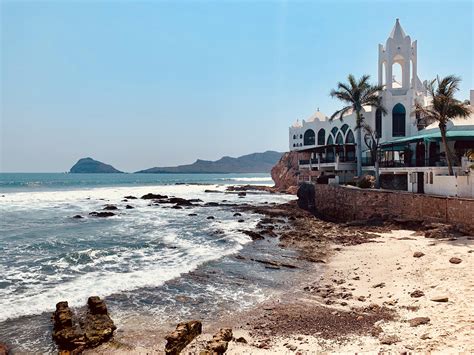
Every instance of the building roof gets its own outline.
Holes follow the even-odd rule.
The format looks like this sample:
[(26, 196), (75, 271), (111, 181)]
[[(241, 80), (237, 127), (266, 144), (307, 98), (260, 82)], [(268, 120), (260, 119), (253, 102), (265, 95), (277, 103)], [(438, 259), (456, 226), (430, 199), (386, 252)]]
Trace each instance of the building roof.
[(406, 35), (399, 22), (399, 20), (397, 17), (396, 22), (390, 34), (390, 37), (394, 39), (402, 39), (406, 37)]
[[(441, 134), (439, 130), (434, 132), (426, 132), (415, 136), (405, 137), (381, 143), (382, 146), (393, 146), (398, 145), (403, 143), (407, 143), (425, 140), (441, 140)], [(464, 130), (451, 130), (447, 131), (446, 135), (448, 139), (462, 139), (464, 138), (469, 140), (474, 139), (474, 130), (470, 129), (466, 129)]]
[(319, 109), (306, 121), (309, 122), (313, 122), (317, 120), (320, 121), (326, 121), (328, 118), (325, 114), (319, 111)]

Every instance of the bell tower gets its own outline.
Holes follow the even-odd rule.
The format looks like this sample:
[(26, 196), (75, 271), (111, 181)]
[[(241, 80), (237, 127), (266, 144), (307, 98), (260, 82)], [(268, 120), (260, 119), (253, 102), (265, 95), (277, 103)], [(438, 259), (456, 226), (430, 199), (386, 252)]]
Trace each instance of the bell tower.
[[(395, 96), (402, 95), (406, 95), (409, 89), (413, 89), (416, 91), (418, 83), (417, 74), (417, 41), (412, 42), (410, 36), (406, 35), (400, 24), (399, 19), (396, 19), (396, 22), (386, 42), (385, 46), (379, 44), (378, 83), (385, 86), (386, 90), (390, 92)], [(401, 75), (394, 79), (394, 75), (397, 70)]]

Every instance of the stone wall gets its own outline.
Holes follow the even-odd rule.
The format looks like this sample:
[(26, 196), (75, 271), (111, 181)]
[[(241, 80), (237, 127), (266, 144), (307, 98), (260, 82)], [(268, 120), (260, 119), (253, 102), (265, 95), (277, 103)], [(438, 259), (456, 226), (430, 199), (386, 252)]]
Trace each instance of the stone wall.
[(344, 221), (367, 219), (377, 214), (387, 218), (424, 219), (424, 221), (449, 223), (462, 225), (464, 229), (474, 233), (474, 199), (454, 198), (395, 191), (360, 189), (335, 185), (316, 184), (315, 189), (315, 205), (317, 213), (329, 218)]

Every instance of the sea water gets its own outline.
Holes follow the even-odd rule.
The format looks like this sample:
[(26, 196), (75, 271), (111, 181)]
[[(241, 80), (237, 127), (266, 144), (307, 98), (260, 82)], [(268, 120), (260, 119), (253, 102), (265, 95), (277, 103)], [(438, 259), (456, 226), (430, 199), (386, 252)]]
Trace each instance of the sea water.
[[(191, 317), (205, 317), (221, 314), (223, 310), (249, 307), (268, 296), (267, 291), (282, 279), (284, 272), (272, 274), (261, 265), (242, 262), (230, 256), (239, 253), (270, 255), (274, 258), (285, 257), (286, 251), (280, 251), (272, 241), (251, 243), (251, 239), (239, 230), (254, 228), (260, 217), (246, 212), (238, 219), (231, 208), (223, 204), (245, 203), (256, 204), (285, 202), (293, 198), (286, 195), (261, 193), (249, 194), (244, 198), (225, 192), (226, 185), (243, 183), (272, 184), (271, 178), (264, 174), (0, 174), (0, 340), (8, 343), (20, 351), (52, 351), (50, 314), (58, 301), (67, 300), (72, 307), (84, 306), (88, 296), (95, 295), (106, 298), (113, 318), (120, 327), (148, 321), (148, 329), (158, 319), (162, 322), (175, 322)], [(188, 209), (173, 209), (168, 205), (154, 205), (140, 197), (149, 192), (191, 199), (200, 199), (204, 202), (218, 202), (223, 206), (213, 207), (198, 206)], [(89, 217), (91, 211), (101, 211), (106, 204), (115, 204), (119, 209), (116, 216), (105, 218)], [(124, 201), (124, 196), (132, 195), (139, 198)], [(73, 215), (82, 215), (83, 219), (73, 219)], [(206, 189), (221, 191), (208, 194)], [(124, 209), (128, 203), (134, 209)]]

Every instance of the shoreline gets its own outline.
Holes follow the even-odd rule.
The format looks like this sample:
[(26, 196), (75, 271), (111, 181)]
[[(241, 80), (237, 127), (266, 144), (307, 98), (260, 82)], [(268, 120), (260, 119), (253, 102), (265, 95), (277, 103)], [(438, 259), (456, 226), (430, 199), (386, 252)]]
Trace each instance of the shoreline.
[[(474, 310), (467, 300), (474, 297), (469, 269), (472, 262), (473, 238), (465, 236), (436, 239), (427, 238), (419, 231), (399, 229), (403, 226), (357, 226), (323, 221), (300, 209), (293, 202), (274, 206), (240, 206), (235, 208), (262, 214), (262, 218), (255, 231), (263, 234), (273, 232), (279, 236), (279, 246), (300, 251), (297, 257), (314, 263), (316, 272), (306, 275), (290, 290), (286, 290), (246, 311), (233, 313), (210, 324), (203, 323), (203, 333), (190, 343), (181, 353), (198, 353), (206, 348), (207, 343), (220, 328), (232, 328), (234, 338), (244, 338), (246, 342), (229, 341), (227, 354), (263, 354), (296, 352), (305, 353), (328, 352), (332, 353), (351, 352), (430, 351), (473, 352), (474, 345), (469, 336), (474, 329), (473, 323), (469, 316)], [(90, 354), (142, 352), (162, 354), (165, 342), (161, 337), (153, 346), (129, 348), (126, 344), (111, 343), (86, 352)], [(431, 300), (439, 296), (448, 297), (448, 302), (438, 302)], [(453, 256), (462, 259), (460, 265), (448, 262)], [(425, 295), (416, 298), (409, 295), (418, 290)], [(419, 258), (412, 256), (417, 250), (426, 254)], [(274, 223), (276, 227), (268, 229)]]

